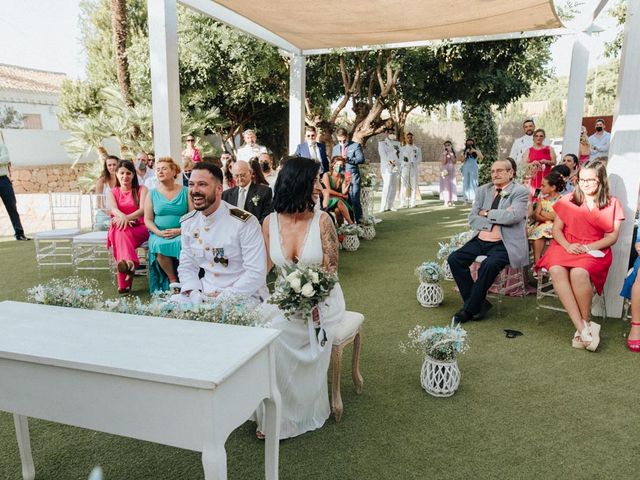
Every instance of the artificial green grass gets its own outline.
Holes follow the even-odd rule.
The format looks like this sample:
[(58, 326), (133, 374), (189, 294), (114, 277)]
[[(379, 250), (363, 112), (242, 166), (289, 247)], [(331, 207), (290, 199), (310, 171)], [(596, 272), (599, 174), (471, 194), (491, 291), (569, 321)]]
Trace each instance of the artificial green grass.
[[(418, 284), (412, 270), (422, 261), (435, 258), (437, 243), (466, 228), (467, 208), (444, 209), (429, 201), (426, 206), (382, 215), (375, 240), (362, 243), (359, 251), (341, 253), (340, 275), (348, 309), (362, 312), (366, 316), (362, 355), (363, 393), (356, 396), (350, 377), (350, 355), (345, 354), (342, 381), (344, 416), (338, 425), (331, 417), (322, 429), (280, 443), (280, 479), (437, 479), (498, 478), (502, 479), (593, 478), (637, 478), (636, 463), (640, 457), (640, 429), (638, 373), (640, 357), (625, 350), (623, 335), (627, 324), (610, 318), (604, 326), (598, 353), (571, 349), (572, 326), (564, 313), (543, 310), (536, 320), (535, 297), (504, 299), (500, 318), (495, 307), (486, 321), (467, 324), (471, 349), (458, 360), (463, 377), (458, 392), (451, 398), (432, 398), (421, 389), (419, 378), (421, 358), (400, 353), (398, 345), (414, 325), (446, 325), (461, 303), (450, 282), (443, 282), (446, 297), (440, 308), (426, 309), (418, 304), (415, 294)], [(203, 479), (200, 457), (197, 453), (32, 419), (30, 425), (37, 479), (85, 479), (96, 464), (103, 466), (106, 480)], [(24, 300), (24, 289), (50, 277), (69, 275), (69, 270), (46, 270), (39, 279), (33, 256), (33, 244), (26, 242), (0, 242), (0, 258), (4, 259), (0, 299)], [(254, 424), (246, 423), (233, 433), (226, 444), (230, 480), (263, 478), (263, 444), (254, 438)], [(0, 479), (20, 479), (20, 464), (11, 415), (0, 413)], [(107, 296), (117, 295), (105, 272), (97, 275)], [(503, 328), (519, 329), (525, 336), (506, 340)], [(140, 288), (145, 280), (138, 277), (135, 281)]]

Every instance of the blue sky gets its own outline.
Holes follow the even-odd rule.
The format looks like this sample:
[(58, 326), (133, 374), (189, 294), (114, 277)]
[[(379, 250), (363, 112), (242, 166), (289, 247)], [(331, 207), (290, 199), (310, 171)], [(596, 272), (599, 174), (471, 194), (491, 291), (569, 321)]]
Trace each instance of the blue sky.
[[(79, 41), (80, 33), (78, 22), (80, 0), (0, 0), (0, 63), (10, 64), (39, 69), (63, 72), (72, 77), (83, 77), (85, 56)], [(568, 75), (571, 55), (571, 38), (565, 37), (557, 40), (552, 48), (553, 65), (558, 75)], [(607, 62), (602, 55), (604, 42), (613, 38), (615, 31), (614, 22), (609, 19), (601, 18), (600, 24), (608, 29), (593, 40), (592, 53), (590, 67)], [(616, 4), (615, 0), (609, 0), (611, 5)]]

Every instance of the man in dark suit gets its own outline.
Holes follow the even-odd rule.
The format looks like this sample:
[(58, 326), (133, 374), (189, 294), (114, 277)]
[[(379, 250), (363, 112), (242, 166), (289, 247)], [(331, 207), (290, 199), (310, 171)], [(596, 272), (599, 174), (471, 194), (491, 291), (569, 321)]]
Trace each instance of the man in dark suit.
[(305, 127), (305, 142), (298, 145), (294, 155), (296, 156), (313, 159), (320, 163), (320, 174), (322, 174), (329, 171), (329, 161), (326, 152), (326, 148), (324, 144), (316, 141), (317, 135), (316, 129), (312, 126)]
[(246, 161), (237, 161), (232, 168), (232, 174), (237, 186), (223, 192), (222, 198), (225, 202), (242, 209), (252, 214), (262, 223), (265, 217), (273, 211), (272, 202), (272, 192), (270, 186), (258, 185), (252, 182), (252, 174), (250, 166)]
[(349, 199), (354, 211), (355, 221), (359, 223), (362, 219), (362, 209), (360, 199), (360, 190), (361, 184), (360, 173), (358, 165), (362, 164), (365, 160), (362, 148), (359, 143), (348, 140), (348, 135), (346, 129), (340, 127), (336, 133), (338, 143), (333, 147), (332, 156), (342, 156), (345, 160), (345, 169), (347, 173), (351, 175), (351, 183), (349, 191)]

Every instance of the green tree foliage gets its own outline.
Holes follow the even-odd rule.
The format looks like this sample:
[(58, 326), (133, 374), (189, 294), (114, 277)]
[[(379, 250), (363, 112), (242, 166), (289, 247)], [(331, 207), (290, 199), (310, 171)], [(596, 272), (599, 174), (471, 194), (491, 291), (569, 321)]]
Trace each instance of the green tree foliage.
[(462, 112), (465, 128), (466, 137), (475, 139), (476, 145), (480, 149), (484, 156), (484, 160), (479, 165), (479, 184), (487, 183), (491, 179), (490, 174), (490, 167), (493, 162), (498, 159), (498, 138), (497, 127), (494, 113), (490, 103), (466, 103), (463, 107)]
[(7, 128), (16, 129), (23, 128), (23, 118), (13, 107), (9, 106), (0, 107), (0, 128)]
[(562, 137), (564, 132), (565, 117), (565, 113), (561, 99), (555, 99), (550, 101), (547, 108), (537, 121), (537, 126), (545, 130), (547, 138)]
[(610, 10), (610, 15), (617, 20), (618, 26), (618, 32), (612, 42), (608, 42), (605, 46), (605, 55), (610, 58), (617, 58), (619, 55), (622, 48), (623, 38), (623, 29), (626, 19), (626, 0), (619, 0), (615, 6)]

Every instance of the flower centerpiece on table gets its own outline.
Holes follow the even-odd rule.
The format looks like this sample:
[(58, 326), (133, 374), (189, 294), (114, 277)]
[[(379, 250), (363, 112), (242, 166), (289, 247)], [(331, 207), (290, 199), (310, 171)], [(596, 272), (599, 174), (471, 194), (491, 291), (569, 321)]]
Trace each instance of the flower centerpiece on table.
[(427, 261), (415, 268), (415, 274), (420, 281), (416, 296), (420, 304), (425, 307), (435, 307), (440, 305), (444, 298), (444, 292), (439, 282), (444, 278), (444, 273), (438, 262)]
[(337, 274), (328, 271), (318, 265), (303, 265), (293, 264), (283, 266), (276, 282), (274, 291), (267, 302), (277, 306), (283, 313), (287, 319), (300, 319), (307, 322), (311, 322), (321, 346), (326, 339), (326, 335), (322, 332), (324, 339), (320, 339), (322, 327), (322, 320), (319, 307), (327, 298), (338, 281)]
[(457, 363), (457, 355), (462, 354), (468, 350), (467, 332), (459, 326), (455, 327), (428, 327), (416, 326), (408, 334), (409, 340), (400, 344), (401, 351), (405, 352), (410, 350), (418, 353), (424, 358), (421, 373), (421, 382), (424, 389), (433, 396), (451, 396), (457, 389), (460, 382), (460, 373)]

